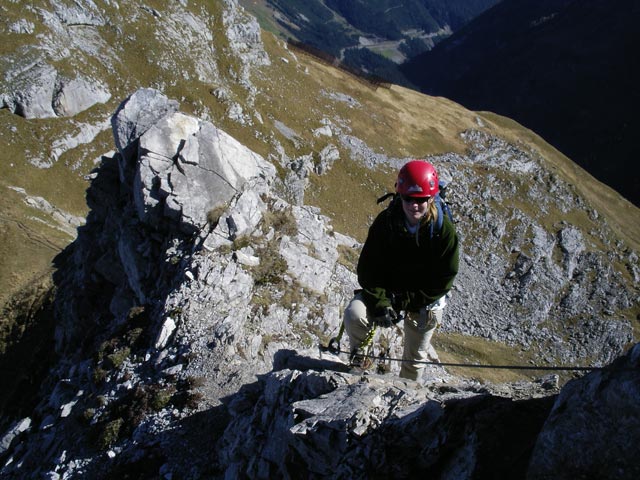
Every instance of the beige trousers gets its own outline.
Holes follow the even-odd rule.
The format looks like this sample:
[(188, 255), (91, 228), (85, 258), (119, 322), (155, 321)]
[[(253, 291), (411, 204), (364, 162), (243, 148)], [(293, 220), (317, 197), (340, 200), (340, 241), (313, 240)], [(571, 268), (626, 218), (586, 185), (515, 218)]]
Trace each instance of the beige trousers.
[[(402, 362), (400, 373), (401, 377), (414, 380), (420, 379), (425, 365), (418, 362), (428, 361), (428, 353), (432, 336), (437, 326), (441, 323), (443, 314), (443, 307), (432, 309), (423, 308), (420, 312), (415, 312), (407, 315), (404, 320), (404, 340)], [(372, 319), (368, 319), (367, 310), (360, 293), (357, 293), (346, 308), (343, 317), (346, 331), (349, 337), (351, 352), (357, 350), (366, 337), (372, 324)]]

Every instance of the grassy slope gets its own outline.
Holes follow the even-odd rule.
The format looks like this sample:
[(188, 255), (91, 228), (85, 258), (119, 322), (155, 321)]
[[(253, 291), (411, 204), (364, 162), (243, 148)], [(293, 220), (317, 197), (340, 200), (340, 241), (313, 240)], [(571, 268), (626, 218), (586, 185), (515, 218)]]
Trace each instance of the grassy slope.
[[(350, 159), (349, 152), (340, 147), (336, 139), (315, 139), (309, 134), (312, 129), (320, 127), (323, 116), (345, 120), (353, 135), (363, 140), (374, 152), (397, 158), (423, 157), (427, 155), (453, 151), (463, 153), (465, 148), (458, 134), (467, 128), (477, 128), (477, 115), (446, 99), (429, 97), (403, 87), (379, 88), (375, 90), (342, 71), (317, 62), (303, 55), (296, 54), (309, 72), (296, 77), (292, 74), (275, 80), (280, 84), (291, 82), (290, 78), (295, 78), (295, 84), (291, 85), (281, 105), (270, 100), (274, 117), (290, 125), (294, 125), (311, 149), (294, 151), (290, 154), (318, 153), (327, 143), (337, 144), (341, 152), (341, 159), (324, 177), (313, 177), (304, 201), (318, 206), (333, 220), (335, 229), (363, 241), (370, 217), (380, 209), (374, 201), (383, 193), (393, 189), (394, 176), (392, 172), (368, 170)], [(324, 98), (321, 91), (341, 92), (360, 102), (356, 107)], [(291, 105), (298, 107), (291, 112)]]
[[(86, 211), (84, 196), (87, 183), (79, 174), (71, 173), (63, 161), (48, 169), (37, 169), (27, 162), (25, 152), (47, 151), (41, 145), (50, 142), (50, 138), (42, 138), (54, 121), (40, 120), (26, 120), (11, 114), (6, 110), (0, 110), (0, 136), (6, 140), (1, 153), (0, 172), (0, 306), (12, 295), (16, 294), (50, 268), (51, 261), (73, 238), (57, 229), (46, 225), (54, 223), (48, 216), (25, 204), (24, 197), (8, 187), (19, 187), (24, 189), (28, 195), (43, 197), (62, 210), (77, 216), (84, 216)], [(16, 127), (15, 132), (9, 129)]]
[[(113, 98), (107, 105), (95, 107), (73, 119), (78, 122), (107, 118), (121, 100), (137, 88), (162, 83), (171, 78), (166, 90), (167, 95), (181, 100), (181, 109), (186, 112), (209, 111), (214, 123), (263, 156), (274, 154), (273, 137), (281, 143), (290, 157), (317, 153), (329, 143), (337, 144), (336, 138), (314, 137), (311, 132), (322, 125), (321, 120), (327, 117), (365, 142), (372, 150), (397, 158), (419, 157), (451, 151), (463, 153), (465, 147), (459, 137), (461, 130), (478, 127), (477, 117), (481, 117), (488, 130), (515, 143), (524, 144), (536, 150), (581, 192), (607, 219), (616, 233), (637, 249), (640, 210), (628, 204), (608, 188), (596, 181), (534, 134), (508, 119), (488, 113), (471, 112), (446, 99), (430, 97), (399, 87), (372, 89), (349, 75), (296, 52), (297, 61), (273, 35), (263, 32), (263, 39), (272, 62), (251, 79), (259, 89), (254, 108), (261, 113), (264, 123), (243, 126), (226, 119), (226, 106), (208, 92), (215, 86), (177, 80), (173, 72), (165, 72), (140, 61), (136, 42), (122, 42), (122, 64), (128, 66), (125, 83), (120, 82), (123, 73), (114, 72), (106, 79), (112, 86)], [(114, 148), (110, 132), (103, 132), (93, 144), (77, 148), (65, 154), (52, 169), (38, 170), (27, 163), (26, 155), (46, 154), (52, 141), (72, 129), (72, 123), (59, 120), (25, 120), (0, 110), (0, 134), (7, 140), (0, 163), (0, 187), (5, 194), (0, 196), (2, 247), (0, 258), (0, 302), (4, 302), (9, 294), (20, 290), (48, 268), (52, 259), (71, 239), (39, 222), (27, 219), (35, 213), (24, 205), (20, 197), (5, 187), (11, 185), (25, 188), (29, 194), (43, 196), (55, 206), (76, 215), (85, 214), (84, 190), (88, 184), (82, 177), (92, 169), (94, 158)], [(305, 198), (307, 203), (320, 207), (333, 221), (335, 229), (363, 241), (371, 218), (380, 210), (374, 201), (380, 194), (393, 188), (393, 172), (367, 169), (349, 158), (348, 152), (340, 147), (341, 159), (327, 175), (321, 177), (313, 176)], [(474, 340), (473, 346), (454, 337), (440, 336), (444, 360), (483, 359), (480, 352), (497, 351), (501, 348), (483, 340)], [(299, 134), (299, 144), (284, 138), (273, 126), (275, 119), (283, 122)], [(353, 106), (327, 98), (326, 91), (343, 93), (355, 98), (360, 106)], [(148, 50), (153, 51), (153, 34), (146, 27), (137, 31), (138, 39), (149, 43)], [(218, 62), (220, 73), (237, 67), (235, 60), (221, 56)], [(233, 98), (242, 99), (245, 91), (230, 81), (228, 88)], [(504, 352), (504, 363), (518, 361), (513, 352)], [(69, 165), (80, 165), (76, 171), (69, 171)], [(213, 22), (219, 22), (218, 12), (214, 11)], [(506, 373), (499, 378), (511, 379)]]
[(569, 183), (574, 185), (579, 194), (603, 216), (614, 231), (616, 236), (621, 237), (634, 251), (640, 251), (640, 209), (627, 200), (611, 188), (600, 182), (585, 170), (557, 150), (532, 131), (522, 126), (513, 120), (488, 112), (482, 112), (483, 117), (494, 123), (500, 130), (500, 135), (512, 143), (526, 143), (531, 148), (537, 150), (550, 166), (554, 169)]
[[(309, 74), (323, 79), (323, 87), (347, 93), (361, 102), (363, 108), (351, 108), (348, 116), (354, 135), (365, 140), (374, 151), (383, 152), (392, 157), (418, 157), (452, 151), (464, 153), (465, 147), (458, 134), (468, 128), (479, 128), (477, 120), (481, 119), (485, 130), (530, 151), (538, 152), (550, 168), (575, 187), (580, 194), (605, 217), (617, 236), (624, 239), (628, 245), (637, 250), (639, 235), (627, 234), (640, 225), (640, 211), (553, 148), (533, 132), (508, 119), (489, 112), (472, 112), (447, 99), (430, 97), (396, 86), (388, 90), (382, 88), (373, 91), (359, 82), (352, 82), (345, 73), (307, 59), (301, 59), (308, 67)], [(371, 218), (380, 210), (374, 201), (380, 193), (393, 188), (393, 172), (369, 170), (350, 160), (345, 151), (340, 160), (324, 177), (313, 177), (311, 186), (307, 191), (305, 201), (318, 206), (332, 219), (336, 229), (363, 241)], [(434, 341), (443, 361), (511, 365), (528, 364), (527, 355), (512, 348), (480, 338), (471, 338), (453, 334), (439, 334)], [(455, 368), (457, 374), (483, 380), (497, 382), (539, 377), (544, 371), (486, 370)], [(580, 224), (582, 213), (573, 212), (567, 220)], [(571, 374), (560, 374), (561, 381), (569, 380)], [(634, 227), (625, 231), (625, 224), (630, 224)]]

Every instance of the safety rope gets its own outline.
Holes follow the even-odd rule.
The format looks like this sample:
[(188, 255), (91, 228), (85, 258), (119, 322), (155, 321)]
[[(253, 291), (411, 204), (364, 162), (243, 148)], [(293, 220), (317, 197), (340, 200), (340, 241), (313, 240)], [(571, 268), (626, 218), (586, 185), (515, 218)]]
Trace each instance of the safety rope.
[[(466, 368), (489, 369), (526, 370), (549, 371), (596, 371), (605, 369), (607, 367), (583, 366), (547, 366), (525, 365), (493, 365), (465, 363), (430, 361), (407, 360), (400, 358), (395, 358), (384, 355), (370, 355), (368, 351), (373, 341), (376, 331), (376, 326), (374, 323), (367, 333), (367, 335), (360, 346), (362, 353), (357, 354), (360, 357), (373, 360), (378, 360), (379, 363), (395, 361), (400, 363), (407, 362), (418, 364), (431, 365), (445, 367), (461, 367)], [(330, 340), (327, 346), (319, 345), (320, 352), (329, 352), (333, 354), (348, 354), (351, 361), (352, 352), (341, 350), (340, 345), (341, 339), (345, 330), (344, 320), (342, 321), (340, 327), (338, 335)]]
[[(467, 363), (444, 362), (434, 361), (421, 361), (407, 360), (399, 358), (387, 357), (381, 357), (373, 355), (361, 355), (364, 357), (381, 360), (400, 362), (409, 362), (419, 364), (432, 365), (446, 367), (463, 367), (468, 368), (491, 369), (527, 370), (563, 371), (591, 371), (602, 370), (606, 367), (564, 366), (545, 366), (507, 365), (491, 365)], [(349, 352), (339, 350), (335, 353), (344, 353), (349, 354)]]
[[(468, 363), (445, 362), (433, 361), (418, 361), (389, 357), (383, 357), (367, 354), (361, 354), (360, 357), (385, 361), (404, 362), (409, 362), (418, 364), (431, 365), (445, 367), (462, 367), (467, 368), (490, 369), (527, 370), (550, 371), (593, 371), (602, 370), (606, 367), (565, 366), (546, 366), (524, 365), (491, 365)], [(341, 326), (339, 336), (331, 340), (327, 347), (320, 345), (320, 352), (329, 352), (335, 354), (344, 354), (351, 355), (351, 352), (340, 350), (339, 342), (345, 327)], [(369, 333), (363, 344), (364, 345), (367, 339), (371, 342), (376, 328), (372, 328)]]

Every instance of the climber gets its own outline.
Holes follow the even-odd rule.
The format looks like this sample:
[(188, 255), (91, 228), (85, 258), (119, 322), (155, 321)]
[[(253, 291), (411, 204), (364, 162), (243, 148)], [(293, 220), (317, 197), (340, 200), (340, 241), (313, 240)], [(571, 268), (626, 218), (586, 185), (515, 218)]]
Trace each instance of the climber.
[[(360, 366), (368, 353), (370, 332), (376, 327), (391, 327), (403, 319), (404, 339), (400, 377), (416, 380), (421, 378), (433, 333), (442, 320), (445, 298), (451, 287), (458, 271), (459, 253), (459, 241), (452, 221), (437, 205), (436, 199), (439, 189), (438, 174), (432, 164), (423, 160), (412, 160), (405, 164), (398, 173), (394, 198), (386, 209), (379, 214), (371, 225), (357, 265), (358, 280), (362, 289), (357, 291), (344, 312), (344, 327), (349, 337), (352, 365)], [(434, 225), (440, 228), (434, 231)]]

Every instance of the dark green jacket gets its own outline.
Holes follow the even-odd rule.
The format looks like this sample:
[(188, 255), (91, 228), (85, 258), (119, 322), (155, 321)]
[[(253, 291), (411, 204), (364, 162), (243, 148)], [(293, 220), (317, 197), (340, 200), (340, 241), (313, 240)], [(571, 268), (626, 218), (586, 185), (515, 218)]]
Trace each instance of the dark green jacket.
[(378, 215), (371, 226), (360, 256), (357, 268), (358, 280), (363, 289), (364, 301), (371, 314), (377, 315), (388, 306), (392, 306), (397, 310), (415, 311), (432, 303), (447, 293), (451, 288), (459, 267), (459, 241), (453, 223), (445, 214), (441, 232), (429, 233), (430, 223), (421, 225), (416, 235), (409, 233), (405, 226), (401, 200), (395, 198), (386, 210)]

